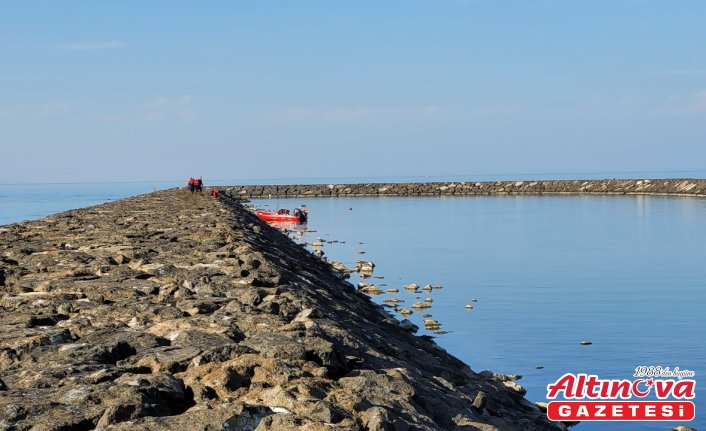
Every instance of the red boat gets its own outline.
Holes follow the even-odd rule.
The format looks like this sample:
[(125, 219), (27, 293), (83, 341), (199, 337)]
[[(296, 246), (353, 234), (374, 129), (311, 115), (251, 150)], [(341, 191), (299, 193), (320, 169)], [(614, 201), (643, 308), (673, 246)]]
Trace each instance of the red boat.
[(288, 209), (280, 209), (275, 212), (267, 211), (256, 211), (256, 215), (261, 219), (268, 222), (276, 222), (299, 223), (306, 223), (308, 218), (308, 211), (304, 208), (300, 209), (296, 208), (291, 215)]

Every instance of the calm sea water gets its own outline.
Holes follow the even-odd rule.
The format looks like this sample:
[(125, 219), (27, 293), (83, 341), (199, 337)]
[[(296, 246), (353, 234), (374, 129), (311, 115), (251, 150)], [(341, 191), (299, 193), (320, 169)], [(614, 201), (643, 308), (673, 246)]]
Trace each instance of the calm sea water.
[[(545, 400), (546, 385), (567, 372), (597, 374), (603, 378), (631, 379), (635, 368), (641, 364), (695, 370), (697, 387), (695, 428), (706, 426), (703, 384), (697, 384), (706, 371), (706, 330), (703, 315), (706, 304), (706, 199), (682, 198), (597, 196), (511, 197), (273, 199), (252, 201), (273, 208), (306, 204), (310, 209), (309, 228), (318, 231), (301, 238), (310, 242), (316, 239), (346, 241), (323, 246), (327, 257), (352, 265), (357, 259), (374, 261), (376, 279), (368, 280), (383, 288), (398, 287), (401, 293), (375, 296), (376, 302), (393, 296), (405, 300), (405, 307), (430, 295), (434, 301), (431, 309), (413, 313), (410, 319), (423, 329), (422, 314), (429, 313), (450, 333), (437, 337), (437, 343), (479, 371), (484, 369), (524, 375), (520, 382), (528, 391), (527, 398), (533, 401)], [(621, 423), (582, 423), (577, 430), (666, 430), (677, 424)], [(430, 294), (410, 294), (401, 287), (408, 283), (444, 285)], [(463, 308), (477, 297), (472, 312)], [(589, 346), (578, 345), (583, 340), (594, 342)]]
[[(552, 197), (359, 198), (277, 199), (253, 201), (271, 208), (308, 204), (311, 216), (308, 227), (318, 232), (305, 234), (303, 240), (311, 242), (315, 239), (346, 241), (324, 245), (326, 256), (351, 265), (358, 259), (375, 261), (375, 283), (384, 289), (394, 287), (402, 291), (397, 294), (376, 296), (376, 301), (393, 296), (405, 300), (404, 307), (430, 295), (434, 300), (432, 308), (409, 317), (423, 329), (421, 315), (428, 311), (450, 333), (437, 336), (437, 343), (478, 370), (489, 369), (499, 372), (524, 374), (520, 382), (528, 391), (527, 398), (534, 401), (544, 400), (547, 385), (566, 372), (594, 373), (604, 378), (630, 378), (638, 365), (658, 365), (695, 370), (697, 383), (696, 418), (691, 427), (706, 428), (704, 392), (699, 378), (706, 372), (706, 329), (702, 315), (706, 305), (706, 200), (685, 198), (594, 196)], [(0, 186), (0, 225), (164, 188), (182, 185), (176, 182), (146, 183)], [(667, 430), (676, 424), (616, 423), (582, 423), (577, 430)], [(400, 288), (407, 283), (439, 283), (445, 287), (428, 294), (413, 295)], [(462, 308), (476, 298), (472, 312)], [(592, 346), (579, 346), (581, 340), (593, 341)]]
[(80, 184), (36, 184), (0, 185), (0, 225), (39, 218), (54, 213), (93, 205), (167, 188), (181, 186), (182, 184), (174, 182), (137, 182), (135, 183), (102, 183)]

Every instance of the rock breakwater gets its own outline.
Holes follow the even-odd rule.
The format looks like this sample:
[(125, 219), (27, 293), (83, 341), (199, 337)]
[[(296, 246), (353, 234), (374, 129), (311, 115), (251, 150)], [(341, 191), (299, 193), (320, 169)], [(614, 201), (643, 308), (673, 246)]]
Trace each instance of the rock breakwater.
[(565, 426), (548, 422), (541, 410), (523, 398), (520, 385), (510, 386), (495, 373), (476, 373), (427, 338), (411, 335), (401, 324), (342, 278), (341, 274), (275, 229), (261, 222), (227, 194), (218, 199), (171, 190), (50, 216), (39, 220), (0, 227), (0, 430), (287, 430), (558, 430)]
[(234, 195), (246, 198), (281, 197), (352, 197), (375, 196), (453, 196), (476, 195), (550, 195), (575, 194), (647, 195), (697, 196), (706, 197), (706, 179), (636, 179), (634, 180), (572, 180), (538, 181), (457, 182), (399, 183), (337, 184), (281, 185), (254, 185), (225, 187)]

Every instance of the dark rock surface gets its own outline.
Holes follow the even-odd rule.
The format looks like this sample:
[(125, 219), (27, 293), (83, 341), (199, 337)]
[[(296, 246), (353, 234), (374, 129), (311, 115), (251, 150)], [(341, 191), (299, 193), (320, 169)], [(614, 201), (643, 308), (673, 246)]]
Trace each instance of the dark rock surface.
[(491, 373), (480, 375), (426, 338), (412, 335), (328, 265), (259, 220), (226, 194), (218, 199), (171, 190), (63, 213), (35, 221), (0, 227), (0, 429), (5, 430), (269, 430), (366, 430), (550, 430), (564, 427), (547, 421), (541, 411)]
[(706, 196), (706, 179), (637, 179), (619, 180), (606, 180), (507, 181), (489, 182), (450, 182), (402, 183), (337, 184), (283, 185), (261, 185), (231, 186), (223, 188), (235, 195), (246, 198), (277, 197), (316, 197), (397, 196), (442, 196), (465, 195), (539, 195), (584, 194), (645, 195)]

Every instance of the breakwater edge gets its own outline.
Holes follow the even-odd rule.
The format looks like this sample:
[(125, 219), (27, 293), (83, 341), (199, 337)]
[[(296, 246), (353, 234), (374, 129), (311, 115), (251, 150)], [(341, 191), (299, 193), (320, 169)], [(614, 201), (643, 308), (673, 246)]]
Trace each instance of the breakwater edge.
[(523, 398), (523, 389), (513, 381), (513, 376), (474, 371), (426, 337), (412, 335), (398, 321), (345, 280), (339, 272), (245, 210), (237, 200), (225, 194), (218, 199), (175, 189), (49, 216), (39, 220), (0, 227), (0, 325), (0, 422), (6, 429), (79, 430), (104, 429), (126, 430), (287, 429), (411, 429), (552, 430), (565, 428), (563, 424), (548, 422), (540, 408)]
[(539, 181), (443, 182), (328, 184), (274, 185), (250, 185), (221, 187), (236, 196), (244, 198), (291, 197), (360, 197), (383, 196), (453, 196), (496, 195), (561, 195), (584, 194), (611, 195), (656, 195), (706, 197), (706, 179), (607, 179), (605, 180), (543, 180)]

